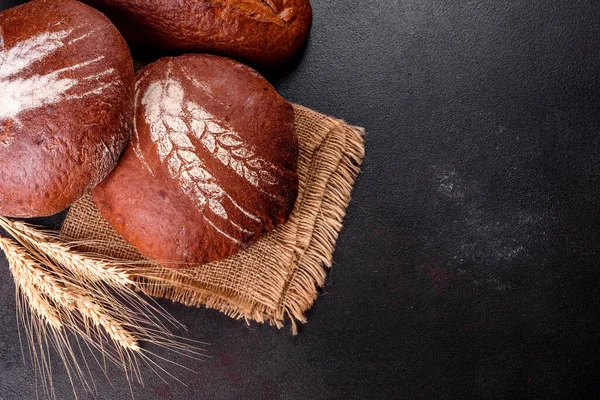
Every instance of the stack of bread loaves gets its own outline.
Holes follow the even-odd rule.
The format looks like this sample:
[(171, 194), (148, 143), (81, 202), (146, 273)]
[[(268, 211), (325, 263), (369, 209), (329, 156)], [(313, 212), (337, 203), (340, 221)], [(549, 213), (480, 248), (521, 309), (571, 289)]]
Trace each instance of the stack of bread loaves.
[(36, 0), (0, 13), (0, 215), (19, 217), (45, 216), (61, 211), (89, 191), (102, 214), (116, 230), (145, 256), (169, 267), (184, 267), (222, 259), (240, 251), (277, 226), (287, 221), (298, 193), (297, 159), (298, 151), (293, 109), (262, 76), (252, 69), (223, 55), (262, 65), (280, 64), (292, 58), (306, 41), (312, 18), (309, 0), (184, 0), (180, 1), (92, 0), (86, 1), (106, 13), (128, 40), (177, 51), (204, 51), (221, 55), (191, 54), (160, 59), (135, 74), (128, 46), (116, 27), (99, 11), (73, 0)]

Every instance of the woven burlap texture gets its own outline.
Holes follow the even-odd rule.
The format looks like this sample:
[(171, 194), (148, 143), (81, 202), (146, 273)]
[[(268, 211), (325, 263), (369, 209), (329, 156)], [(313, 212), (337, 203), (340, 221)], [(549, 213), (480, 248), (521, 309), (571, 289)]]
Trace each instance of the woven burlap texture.
[[(191, 306), (215, 308), (232, 317), (248, 321), (267, 322), (282, 327), (286, 319), (291, 320), (293, 333), (297, 331), (297, 322), (306, 322), (305, 313), (317, 298), (318, 288), (324, 284), (327, 269), (332, 265), (332, 255), (364, 154), (364, 131), (301, 106), (295, 105), (296, 129), (299, 140), (299, 196), (289, 221), (261, 239), (243, 252), (224, 260), (181, 270), (171, 270), (152, 263), (138, 267), (142, 276), (158, 276), (164, 283), (144, 286), (150, 296), (162, 297)], [(123, 260), (139, 261), (144, 259), (134, 248), (124, 241), (101, 216), (88, 195), (71, 207), (61, 232), (66, 238), (89, 241), (87, 250)]]

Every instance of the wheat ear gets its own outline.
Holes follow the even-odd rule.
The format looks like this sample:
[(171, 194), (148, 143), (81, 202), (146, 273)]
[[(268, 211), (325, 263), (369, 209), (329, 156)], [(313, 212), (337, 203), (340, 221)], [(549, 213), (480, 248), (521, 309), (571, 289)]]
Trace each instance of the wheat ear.
[(6, 255), (9, 265), (10, 270), (14, 278), (18, 292), (24, 296), (31, 309), (44, 321), (56, 329), (61, 329), (63, 325), (59, 314), (55, 308), (42, 293), (39, 288), (33, 282), (39, 278), (31, 274), (31, 270), (37, 270), (37, 264), (23, 249), (10, 239), (1, 237), (0, 240), (0, 247)]
[(93, 282), (104, 281), (111, 281), (115, 284), (124, 286), (129, 285), (135, 284), (127, 270), (122, 264), (115, 264), (112, 260), (83, 254), (72, 249), (76, 246), (70, 246), (61, 242), (54, 232), (43, 232), (25, 223), (18, 221), (4, 220), (5, 224), (10, 232), (18, 235), (39, 251), (45, 254), (57, 263), (66, 267), (81, 278), (88, 279)]
[[(192, 344), (171, 334), (160, 321), (160, 317), (176, 325), (176, 321), (160, 308), (149, 303), (135, 291), (142, 289), (133, 277), (141, 274), (135, 263), (103, 258), (98, 255), (75, 251), (74, 248), (86, 244), (65, 242), (55, 233), (37, 229), (25, 223), (0, 217), (0, 226), (13, 236), (15, 240), (0, 238), (0, 249), (6, 253), (18, 291), (24, 299), (27, 307), (23, 309), (18, 305), (30, 345), (30, 352), (36, 366), (49, 381), (52, 393), (51, 369), (48, 362), (46, 346), (51, 343), (60, 355), (69, 377), (73, 383), (72, 375), (78, 377), (85, 386), (89, 387), (80, 368), (66, 329), (83, 339), (89, 348), (98, 350), (106, 358), (123, 368), (128, 379), (135, 377), (141, 383), (138, 358), (156, 372), (155, 368), (177, 379), (149, 357), (155, 356), (164, 361), (171, 361), (142, 349), (140, 341), (148, 342), (181, 355), (192, 358), (201, 358), (205, 355)], [(31, 319), (28, 323), (24, 317), (28, 306)], [(105, 343), (105, 336), (111, 339)]]
[(139, 352), (140, 348), (132, 334), (127, 331), (120, 322), (115, 319), (106, 309), (97, 305), (93, 298), (75, 284), (60, 280), (40, 262), (36, 262), (26, 251), (7, 239), (13, 244), (7, 247), (13, 260), (15, 281), (24, 288), (23, 292), (29, 299), (30, 295), (38, 301), (47, 296), (55, 305), (64, 309), (52, 308), (47, 301), (43, 311), (33, 307), (35, 303), (31, 302), (33, 308), (41, 315), (54, 315), (58, 317), (60, 311), (70, 311), (77, 310), (85, 318), (90, 320), (95, 327), (103, 327), (111, 339), (125, 349)]

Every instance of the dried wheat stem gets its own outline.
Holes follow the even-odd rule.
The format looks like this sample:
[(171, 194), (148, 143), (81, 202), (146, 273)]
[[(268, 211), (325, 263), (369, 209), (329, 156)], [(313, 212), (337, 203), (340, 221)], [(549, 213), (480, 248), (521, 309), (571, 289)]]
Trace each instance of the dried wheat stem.
[(54, 306), (44, 297), (39, 288), (34, 285), (30, 275), (30, 271), (35, 268), (36, 262), (20, 247), (11, 240), (6, 238), (0, 238), (0, 247), (5, 253), (9, 262), (9, 267), (19, 291), (26, 299), (32, 310), (44, 321), (54, 328), (59, 329), (63, 326), (59, 314)]
[(94, 282), (102, 281), (115, 284), (119, 286), (135, 285), (129, 274), (121, 268), (114, 266), (111, 262), (93, 258), (89, 256), (85, 256), (71, 250), (69, 246), (49, 241), (41, 241), (34, 244), (39, 250), (43, 252), (56, 262), (80, 277), (88, 279)]
[(113, 341), (125, 349), (137, 352), (141, 350), (137, 340), (131, 332), (127, 331), (119, 321), (114, 318), (102, 307), (90, 301), (84, 296), (78, 296), (76, 300), (77, 309), (83, 317), (92, 322), (96, 328), (102, 327)]
[[(95, 327), (103, 327), (111, 339), (126, 349), (139, 352), (140, 347), (132, 334), (125, 329), (119, 320), (111, 316), (107, 308), (98, 306), (94, 300), (87, 294), (86, 290), (76, 283), (57, 279), (54, 274), (46, 269), (47, 265), (37, 262), (22, 248), (13, 243), (13, 253), (25, 261), (20, 264), (20, 274), (25, 277), (24, 281), (30, 288), (29, 293), (36, 289), (47, 296), (58, 306), (70, 311), (77, 309), (84, 318), (90, 320)], [(51, 247), (34, 246), (39, 249), (51, 250)], [(64, 260), (69, 261), (71, 257), (65, 257)], [(74, 266), (67, 263), (68, 268)], [(83, 262), (81, 258), (76, 258)]]
[[(87, 294), (86, 290), (70, 282), (66, 282), (62, 283), (44, 273), (43, 270), (33, 268), (32, 271), (32, 282), (42, 282), (41, 290), (56, 304), (70, 311), (77, 310), (85, 319), (89, 319), (95, 327), (103, 327), (113, 341), (126, 349), (137, 351), (141, 350), (136, 339), (123, 325), (118, 319), (111, 316), (109, 307), (101, 307), (95, 303), (103, 299), (95, 300)], [(52, 282), (48, 286), (47, 282)]]
[(93, 282), (103, 281), (121, 286), (136, 285), (128, 272), (121, 267), (116, 266), (113, 262), (84, 255), (72, 250), (69, 246), (59, 242), (53, 235), (47, 234), (24, 223), (19, 221), (12, 221), (2, 218), (0, 223), (5, 226), (14, 233), (19, 234), (21, 238), (27, 241), (27, 243), (49, 257), (54, 261), (82, 278), (88, 279)]
[(28, 254), (25, 249), (10, 241), (12, 249), (9, 249), (14, 257), (24, 260), (24, 262), (19, 263), (19, 274), (21, 274), (35, 287), (50, 298), (53, 302), (66, 308), (72, 310), (74, 306), (74, 301), (65, 293), (64, 286), (41, 264)]
[(66, 295), (70, 298), (83, 318), (90, 321), (96, 328), (103, 327), (111, 339), (125, 349), (136, 351), (140, 351), (138, 341), (133, 334), (126, 329), (123, 320), (127, 318), (124, 315), (115, 317), (115, 309), (120, 308), (106, 303), (103, 298), (97, 299), (92, 298), (84, 289), (67, 282), (65, 290)]
[[(136, 270), (131, 263), (110, 259), (104, 259), (97, 255), (82, 253), (72, 250), (79, 243), (63, 243), (57, 234), (37, 229), (22, 222), (10, 220), (0, 216), (0, 226), (13, 236), (14, 240), (0, 237), (0, 250), (6, 253), (19, 295), (29, 309), (30, 323), (23, 320), (30, 345), (36, 348), (31, 352), (35, 365), (46, 378), (51, 372), (46, 356), (46, 347), (50, 344), (55, 345), (69, 376), (78, 377), (86, 384), (65, 328), (72, 330), (90, 347), (97, 349), (109, 360), (116, 363), (141, 381), (137, 357), (171, 376), (167, 371), (161, 368), (148, 357), (150, 353), (140, 348), (139, 341), (144, 340), (189, 357), (199, 353), (190, 345), (175, 339), (152, 313), (157, 311), (160, 316), (173, 320), (164, 311), (149, 304), (135, 291), (139, 286), (133, 278)], [(50, 382), (50, 395), (54, 391)], [(113, 346), (104, 347), (109, 341)], [(19, 301), (18, 310), (23, 313)], [(40, 356), (41, 362), (35, 361)]]

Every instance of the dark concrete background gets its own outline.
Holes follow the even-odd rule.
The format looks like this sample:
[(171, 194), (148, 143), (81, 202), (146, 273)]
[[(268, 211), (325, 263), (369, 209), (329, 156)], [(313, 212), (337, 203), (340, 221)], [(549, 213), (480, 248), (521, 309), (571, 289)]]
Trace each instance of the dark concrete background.
[[(177, 372), (190, 387), (151, 378), (146, 388), (133, 388), (137, 399), (438, 399), (599, 398), (599, 375), (600, 196), (600, 2), (594, 1), (512, 0), (508, 1), (314, 0), (315, 24), (305, 55), (294, 67), (267, 74), (286, 98), (367, 128), (367, 159), (358, 182), (327, 283), (299, 336), (293, 338), (288, 331), (255, 324), (248, 327), (216, 312), (163, 303), (189, 329), (188, 336), (210, 342), (211, 361), (187, 364), (199, 373)], [(21, 361), (14, 311), (14, 288), (3, 257), (0, 266), (4, 274), (0, 295), (0, 400), (34, 398), (32, 366)], [(110, 387), (98, 372), (99, 395), (82, 398), (114, 399), (129, 396), (124, 379), (114, 370)], [(60, 398), (69, 397), (68, 377), (56, 371), (54, 378)], [(18, 3), (0, 0), (0, 9)]]

